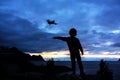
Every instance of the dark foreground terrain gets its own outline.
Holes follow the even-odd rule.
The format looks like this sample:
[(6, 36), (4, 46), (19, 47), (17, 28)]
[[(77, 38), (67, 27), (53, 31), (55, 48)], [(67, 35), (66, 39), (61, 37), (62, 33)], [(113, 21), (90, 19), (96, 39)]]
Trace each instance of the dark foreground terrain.
[[(65, 61), (60, 62), (56, 62), (52, 59), (46, 61), (41, 57), (43, 56), (31, 56), (22, 52), (16, 48), (14, 47), (9, 48), (7, 47), (0, 47), (0, 71), (1, 77), (0, 75), (0, 80), (23, 80), (21, 79), (28, 80), (83, 80), (79, 74), (79, 72), (75, 75), (72, 75), (71, 73), (71, 69), (70, 62), (63, 62)], [(85, 76), (85, 80), (119, 80), (119, 76), (120, 71), (119, 66), (120, 68), (119, 62), (106, 62), (102, 60), (99, 62), (83, 62), (84, 68), (86, 74)], [(38, 65), (37, 65), (33, 63), (37, 61), (39, 61)], [(78, 69), (77, 67), (77, 72), (78, 70), (79, 71)]]

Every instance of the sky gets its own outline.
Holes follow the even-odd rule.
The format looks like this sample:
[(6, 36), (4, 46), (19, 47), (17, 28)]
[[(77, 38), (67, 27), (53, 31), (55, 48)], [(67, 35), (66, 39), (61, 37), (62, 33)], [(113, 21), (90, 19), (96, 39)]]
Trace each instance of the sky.
[[(114, 54), (119, 55), (120, 53), (120, 0), (51, 0), (0, 0), (0, 45), (3, 46), (14, 46), (25, 52), (37, 53), (38, 52), (42, 53), (42, 52), (63, 51), (68, 50), (67, 44), (66, 43), (59, 40), (54, 40), (53, 37), (56, 36), (63, 36), (65, 37), (70, 35), (68, 33), (71, 28), (76, 28), (76, 29), (78, 33), (77, 37), (78, 37), (83, 47), (84, 51), (88, 52), (91, 54)], [(48, 25), (46, 21), (47, 19), (54, 20), (59, 24), (56, 25)]]

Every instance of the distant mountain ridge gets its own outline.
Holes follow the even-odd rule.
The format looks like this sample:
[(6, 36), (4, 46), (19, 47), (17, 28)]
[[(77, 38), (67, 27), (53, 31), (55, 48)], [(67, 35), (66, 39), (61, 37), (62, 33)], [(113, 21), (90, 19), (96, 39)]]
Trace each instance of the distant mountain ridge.
[(41, 55), (37, 56), (32, 56), (28, 54), (26, 54), (18, 49), (19, 48), (13, 47), (10, 48), (8, 47), (1, 46), (0, 49), (0, 61), (1, 59), (4, 60), (11, 60), (9, 61), (14, 60), (22, 60), (20, 61), (24, 60), (22, 61), (35, 60), (39, 60), (44, 61), (43, 57)]

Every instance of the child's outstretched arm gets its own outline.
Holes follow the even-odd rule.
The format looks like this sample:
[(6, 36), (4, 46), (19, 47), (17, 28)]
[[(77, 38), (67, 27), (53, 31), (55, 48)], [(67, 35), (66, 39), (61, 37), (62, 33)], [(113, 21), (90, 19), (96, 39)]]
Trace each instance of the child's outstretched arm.
[(57, 37), (53, 37), (53, 39), (57, 39), (65, 41), (68, 39), (65, 37), (55, 36)]

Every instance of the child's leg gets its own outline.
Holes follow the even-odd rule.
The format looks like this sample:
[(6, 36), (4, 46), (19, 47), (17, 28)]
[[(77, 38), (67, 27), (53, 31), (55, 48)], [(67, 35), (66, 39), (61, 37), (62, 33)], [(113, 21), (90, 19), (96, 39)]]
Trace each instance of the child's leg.
[(84, 70), (83, 66), (80, 55), (78, 55), (77, 58), (77, 62), (80, 70), (80, 74), (83, 75), (84, 75)]
[(74, 75), (76, 74), (76, 70), (75, 67), (76, 69), (75, 61), (75, 57), (73, 56), (71, 56), (71, 62), (72, 70)]

